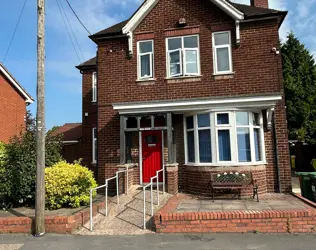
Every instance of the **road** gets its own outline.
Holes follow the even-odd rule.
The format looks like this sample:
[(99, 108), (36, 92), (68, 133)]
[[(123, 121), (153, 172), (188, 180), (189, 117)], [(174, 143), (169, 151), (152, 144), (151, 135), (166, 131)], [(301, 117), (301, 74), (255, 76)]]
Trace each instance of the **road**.
[(157, 234), (136, 236), (88, 236), (66, 235), (58, 235), (48, 234), (41, 238), (34, 238), (30, 236), (12, 236), (0, 235), (0, 250), (11, 250), (15, 249), (30, 250), (94, 250), (99, 249), (113, 250), (111, 249), (119, 250), (124, 249), (133, 250), (148, 249), (153, 250), (157, 249), (188, 250), (196, 249), (241, 250), (267, 250), (312, 250), (316, 249), (316, 235), (298, 235), (280, 234), (276, 235), (262, 234), (212, 234), (204, 235), (200, 234), (188, 235), (161, 235)]

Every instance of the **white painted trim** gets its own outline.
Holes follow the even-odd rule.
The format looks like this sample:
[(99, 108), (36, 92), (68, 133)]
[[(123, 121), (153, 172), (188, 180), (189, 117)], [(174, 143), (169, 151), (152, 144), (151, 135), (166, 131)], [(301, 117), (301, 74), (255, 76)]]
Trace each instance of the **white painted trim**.
[(97, 72), (93, 72), (92, 75), (92, 101), (93, 103), (97, 102)]
[(142, 131), (139, 131), (139, 158), (140, 174), (140, 185), (143, 185), (143, 176), (142, 172), (143, 166), (143, 162), (142, 147)]
[(13, 85), (25, 99), (25, 102), (28, 104), (30, 104), (34, 102), (31, 96), (23, 89), (21, 87), (17, 81), (12, 77), (4, 67), (0, 64), (0, 70), (5, 76)]
[(98, 134), (97, 133), (97, 128), (95, 127), (93, 128), (92, 129), (92, 163), (96, 163), (97, 161), (97, 154), (95, 146), (95, 140), (97, 143), (97, 137), (98, 136), (94, 137), (94, 133)]
[(72, 140), (68, 141), (62, 141), (63, 144), (74, 144), (80, 142), (77, 140)]
[(236, 29), (236, 43), (239, 45), (241, 41), (240, 38), (241, 40), (240, 35), (240, 21), (238, 20), (235, 21)]
[(259, 96), (243, 97), (213, 98), (202, 100), (187, 100), (173, 101), (149, 102), (145, 102), (133, 104), (134, 103), (126, 104), (123, 103), (119, 104), (113, 104), (113, 109), (118, 111), (121, 114), (137, 113), (156, 112), (178, 111), (203, 110), (208, 110), (217, 109), (220, 105), (222, 109), (237, 108), (255, 108), (259, 109), (270, 108), (275, 106), (276, 102), (282, 100), (282, 95), (272, 95), (270, 96)]

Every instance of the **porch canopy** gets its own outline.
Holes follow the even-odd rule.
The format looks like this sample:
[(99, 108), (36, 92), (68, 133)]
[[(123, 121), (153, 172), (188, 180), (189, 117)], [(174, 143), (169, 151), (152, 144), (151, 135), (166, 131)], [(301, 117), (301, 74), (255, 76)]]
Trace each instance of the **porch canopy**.
[[(112, 103), (114, 110), (118, 111), (120, 118), (120, 163), (122, 164), (126, 163), (125, 151), (126, 143), (126, 132), (146, 130), (167, 130), (168, 142), (168, 154), (168, 163), (170, 164), (174, 163), (175, 159), (173, 150), (172, 113), (176, 114), (180, 114), (188, 112), (209, 111), (217, 111), (241, 108), (245, 108), (267, 110), (267, 124), (271, 123), (272, 116), (271, 114), (274, 109), (274, 107), (278, 101), (282, 100), (282, 94), (267, 94), (265, 95), (235, 96), (198, 98), (170, 100), (159, 100), (140, 102)], [(165, 126), (155, 126), (155, 117), (160, 115), (167, 117)], [(127, 123), (127, 119), (134, 116), (137, 120), (137, 126), (134, 128), (128, 128)], [(150, 118), (150, 126), (141, 129), (140, 120), (145, 116)]]

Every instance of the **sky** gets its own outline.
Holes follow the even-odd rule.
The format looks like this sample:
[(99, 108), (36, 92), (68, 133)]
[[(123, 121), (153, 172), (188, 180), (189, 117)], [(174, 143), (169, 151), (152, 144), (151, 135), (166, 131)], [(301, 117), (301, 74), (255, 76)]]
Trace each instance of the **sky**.
[[(82, 99), (81, 92), (82, 79), (80, 73), (74, 66), (95, 56), (96, 52), (96, 44), (88, 38), (88, 34), (74, 17), (65, 0), (46, 0), (46, 70), (45, 75), (46, 83), (46, 126), (49, 130), (52, 126), (57, 126), (72, 122), (81, 122)], [(20, 23), (4, 64), (25, 89), (35, 98), (36, 94), (36, 74), (37, 66), (36, 51), (37, 41), (37, 0), (26, 0), (26, 6), (22, 15)], [(92, 34), (128, 18), (137, 8), (143, 0), (68, 0), (82, 21)], [(288, 34), (292, 29), (295, 34), (307, 47), (316, 56), (316, 0), (269, 0), (270, 8), (290, 11), (280, 30), (280, 37), (283, 42)], [(0, 61), (2, 63), (23, 5), (24, 0), (1, 0), (0, 17), (1, 36), (0, 43)], [(70, 34), (75, 33), (76, 39), (70, 39), (58, 6), (58, 1), (64, 14), (64, 19), (69, 21), (72, 28), (68, 27)], [(36, 102), (28, 107), (35, 116), (36, 110)], [(251, 0), (231, 0), (238, 3), (249, 4)]]

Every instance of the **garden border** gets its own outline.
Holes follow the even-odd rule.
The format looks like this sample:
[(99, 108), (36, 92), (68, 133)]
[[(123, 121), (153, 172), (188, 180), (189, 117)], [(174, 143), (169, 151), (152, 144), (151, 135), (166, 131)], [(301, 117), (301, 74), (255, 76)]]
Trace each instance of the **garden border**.
[[(89, 207), (88, 207), (72, 215), (66, 216), (45, 216), (45, 229), (46, 233), (69, 234), (84, 226), (89, 220), (90, 212)], [(34, 229), (35, 222), (33, 217), (26, 217), (28, 216), (20, 217), (13, 216), (11, 217), (0, 217), (0, 233), (26, 233), (30, 234), (33, 233)], [(103, 209), (105, 205), (104, 201), (93, 204), (93, 216), (97, 215), (101, 209)]]

